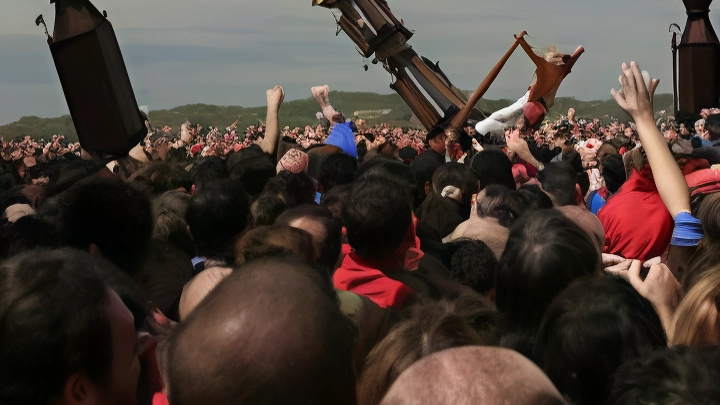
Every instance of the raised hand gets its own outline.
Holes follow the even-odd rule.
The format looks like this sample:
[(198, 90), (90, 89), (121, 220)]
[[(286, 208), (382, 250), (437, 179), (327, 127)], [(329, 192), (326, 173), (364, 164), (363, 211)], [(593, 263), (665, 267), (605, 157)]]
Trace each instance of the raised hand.
[(267, 104), (269, 108), (273, 107), (278, 109), (284, 100), (284, 90), (281, 85), (277, 85), (270, 89), (266, 90)]
[[(654, 93), (659, 83), (659, 79), (650, 79), (646, 72), (644, 77), (636, 62), (632, 61), (629, 66), (625, 63), (622, 64), (622, 73), (619, 78), (621, 86), (621, 90), (617, 91), (612, 88), (611, 93), (620, 107), (624, 109), (636, 119), (645, 115), (653, 116), (653, 101)], [(645, 83), (647, 78), (648, 84)]]

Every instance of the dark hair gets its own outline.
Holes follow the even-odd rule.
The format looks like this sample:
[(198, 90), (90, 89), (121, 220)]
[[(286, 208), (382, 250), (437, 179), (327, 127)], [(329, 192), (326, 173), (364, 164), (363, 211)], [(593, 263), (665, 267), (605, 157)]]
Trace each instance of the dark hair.
[(247, 148), (243, 149), (228, 156), (226, 163), (231, 179), (240, 181), (243, 185), (247, 193), (254, 196), (260, 193), (271, 178), (275, 177), (276, 173), (276, 168), (270, 159), (257, 144), (253, 144)]
[(495, 184), (506, 186), (509, 189), (515, 189), (516, 186), (512, 172), (512, 164), (506, 155), (502, 151), (496, 150), (484, 150), (473, 157), (471, 163), (471, 167), (480, 182), (480, 190), (482, 190), (490, 185)]
[(349, 200), (342, 208), (342, 215), (347, 231), (349, 242), (358, 255), (364, 258), (377, 260), (390, 257), (399, 247), (410, 225), (412, 212), (411, 199), (406, 187), (389, 177), (365, 177), (355, 182)]
[(271, 226), (262, 226), (254, 229), (246, 234), (238, 244), (236, 248), (235, 263), (238, 265), (245, 264), (261, 258), (293, 256), (307, 264), (312, 264), (314, 258), (312, 237), (307, 231), (285, 225), (273, 225)]
[(282, 195), (271, 193), (261, 193), (250, 206), (250, 228), (256, 228), (262, 226), (267, 226), (272, 225), (280, 214), (288, 208), (288, 204)]
[(58, 234), (54, 226), (42, 217), (35, 215), (28, 215), (20, 218), (13, 223), (8, 222), (0, 225), (0, 258), (8, 258), (25, 251), (41, 247), (46, 248), (55, 248), (60, 246), (61, 242)]
[(322, 189), (323, 194), (337, 186), (352, 183), (356, 172), (358, 168), (358, 163), (357, 159), (344, 153), (337, 153), (327, 157), (321, 164), (317, 180)]
[(501, 185), (493, 184), (482, 190), (478, 196), (476, 202), (477, 215), (482, 218), (487, 217), (496, 218), (501, 226), (508, 227), (520, 216), (512, 196), (512, 191), (506, 187)]
[(616, 193), (626, 180), (625, 169), (622, 156), (618, 155), (609, 154), (602, 157), (602, 174), (607, 190), (611, 193)]
[(315, 262), (330, 274), (334, 269), (341, 252), (342, 223), (339, 219), (334, 217), (330, 210), (324, 207), (310, 204), (305, 204), (286, 211), (279, 216), (275, 223), (280, 224), (288, 225), (296, 220), (305, 218), (318, 223), (323, 227), (324, 238), (321, 240), (314, 241), (316, 253)]
[(237, 181), (226, 179), (209, 183), (192, 196), (186, 215), (186, 219), (193, 238), (197, 254), (213, 259), (228, 260), (232, 257), (230, 249), (235, 237), (245, 229), (248, 223), (249, 201), (242, 185)]
[(485, 294), (495, 288), (495, 273), (498, 262), (492, 250), (483, 242), (479, 240), (467, 239), (459, 239), (452, 242), (448, 243), (448, 249), (452, 252), (450, 263), (450, 279), (469, 287), (481, 294)]
[(576, 190), (577, 178), (575, 172), (570, 165), (565, 162), (552, 162), (545, 166), (543, 170), (539, 172), (537, 179), (542, 185), (543, 190), (553, 196), (559, 206), (575, 205), (576, 201)]
[(530, 331), (538, 326), (545, 310), (555, 296), (574, 280), (594, 273), (598, 259), (598, 252), (586, 232), (557, 210), (550, 209), (537, 211), (532, 215), (524, 215), (512, 226), (505, 249), (499, 261), (496, 290), (496, 305), (503, 315), (509, 332), (522, 332)]
[(143, 261), (152, 235), (152, 217), (150, 203), (146, 196), (129, 186), (117, 180), (95, 177), (91, 177), (77, 183), (65, 192), (55, 197), (55, 201), (48, 204), (49, 217), (56, 225), (63, 243), (74, 248), (85, 250), (92, 244), (97, 245), (102, 255), (124, 271), (132, 275), (136, 272)]
[(196, 189), (196, 191), (208, 184), (221, 179), (227, 178), (229, 175), (226, 163), (222, 158), (215, 156), (208, 156), (206, 157), (198, 157), (192, 167), (192, 179)]
[(416, 187), (415, 176), (410, 168), (401, 162), (391, 157), (384, 155), (379, 155), (371, 159), (366, 161), (360, 166), (356, 172), (355, 178), (358, 180), (368, 177), (391, 177), (400, 184), (407, 185), (408, 189), (412, 190)]
[(463, 193), (463, 199), (468, 205), (472, 195), (478, 192), (478, 182), (476, 177), (473, 173), (469, 166), (460, 163), (450, 162), (438, 168), (433, 175), (432, 184), (435, 191), (439, 193), (447, 186), (454, 186), (460, 189)]
[(644, 357), (627, 362), (618, 368), (607, 404), (613, 405), (650, 404), (677, 405), (697, 405), (717, 403), (720, 393), (720, 385), (716, 382), (720, 381), (720, 348), (716, 346), (697, 347), (676, 346), (659, 350)]
[(329, 192), (322, 195), (320, 202), (320, 204), (330, 210), (333, 216), (341, 220), (342, 222), (342, 216), (341, 214), (342, 208), (350, 197), (352, 189), (352, 184), (343, 185), (335, 187)]
[(53, 251), (40, 250), (25, 252), (0, 264), (0, 363), (0, 404), (44, 405), (50, 403), (59, 396), (68, 377), (77, 372), (84, 372), (92, 381), (102, 382), (110, 372), (112, 360), (112, 336), (106, 307), (108, 303), (108, 287), (88, 268), (98, 268), (110, 265), (99, 259), (78, 251), (65, 249)]
[(158, 195), (165, 192), (182, 188), (189, 192), (192, 188), (193, 180), (189, 173), (179, 164), (172, 164), (165, 162), (155, 160), (145, 165), (133, 178), (133, 183), (142, 183), (141, 189), (147, 189), (151, 195)]
[(452, 301), (444, 300), (414, 306), (404, 315), (408, 318), (396, 325), (390, 333), (371, 350), (366, 359), (366, 363), (358, 383), (358, 405), (370, 405), (378, 404), (400, 374), (417, 361), (439, 351), (462, 346), (493, 344), (495, 313), (485, 301), (474, 295), (464, 295)]
[(268, 181), (263, 190), (262, 194), (272, 194), (281, 195), (283, 199), (286, 203), (288, 208), (294, 207), (303, 204), (307, 204), (314, 203), (316, 188), (311, 178), (305, 172), (294, 173), (284, 170), (275, 177)]
[(543, 192), (539, 186), (535, 184), (525, 184), (516, 190), (518, 194), (524, 195), (527, 199), (528, 204), (525, 207), (525, 212), (553, 208), (553, 203), (549, 196)]
[(170, 243), (191, 257), (195, 255), (193, 240), (187, 231), (187, 223), (185, 219), (190, 202), (192, 196), (180, 191), (168, 191), (154, 198), (152, 202), (152, 209), (154, 220), (153, 235), (153, 239), (168, 242)]
[(627, 281), (615, 276), (584, 278), (574, 282), (555, 298), (547, 310), (536, 338), (534, 353), (539, 365), (551, 379), (559, 391), (571, 399), (573, 403), (590, 404), (604, 404), (609, 393), (615, 371), (625, 361), (643, 357), (667, 345), (661, 322), (651, 303), (640, 295)]

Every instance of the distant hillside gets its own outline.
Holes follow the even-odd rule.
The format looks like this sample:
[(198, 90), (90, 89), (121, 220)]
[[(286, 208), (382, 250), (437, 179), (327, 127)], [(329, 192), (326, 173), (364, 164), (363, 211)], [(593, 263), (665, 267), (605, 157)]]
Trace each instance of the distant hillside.
[[(227, 127), (240, 116), (238, 127), (243, 128), (265, 119), (265, 107), (220, 106), (203, 104), (191, 104), (167, 110), (152, 110), (149, 115), (154, 126), (170, 125), (177, 128), (186, 120), (206, 126)], [(383, 95), (374, 93), (352, 92), (331, 92), (330, 98), (334, 106), (339, 107), (349, 118), (355, 111), (361, 111), (361, 117), (369, 116), (368, 123), (373, 124), (387, 122), (393, 125), (408, 126), (412, 115), (409, 108), (397, 94)], [(30, 135), (35, 138), (47, 138), (55, 134), (64, 134), (68, 140), (75, 141), (77, 136), (69, 115), (55, 118), (42, 118), (35, 116), (26, 116), (15, 122), (0, 127), (0, 136), (7, 140), (20, 136)], [(549, 117), (553, 119), (562, 114), (566, 114), (569, 107), (575, 107), (578, 117), (592, 118), (596, 117), (601, 118), (606, 115), (628, 121), (629, 116), (617, 106), (614, 100), (596, 101), (580, 101), (573, 98), (556, 98), (554, 107), (550, 110)], [(284, 102), (280, 110), (280, 125), (293, 127), (316, 123), (315, 115), (319, 108), (314, 98)], [(481, 110), (491, 112), (511, 104), (511, 100), (483, 100), (478, 105)], [(656, 95), (656, 110), (672, 111), (672, 94), (667, 94)]]

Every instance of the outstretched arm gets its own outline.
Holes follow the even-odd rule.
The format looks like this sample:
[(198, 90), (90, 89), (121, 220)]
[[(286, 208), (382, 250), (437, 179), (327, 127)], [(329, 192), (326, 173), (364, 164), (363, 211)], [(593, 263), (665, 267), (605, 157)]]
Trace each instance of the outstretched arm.
[(623, 90), (617, 91), (613, 89), (611, 93), (619, 105), (631, 115), (637, 126), (639, 136), (646, 153), (654, 178), (660, 195), (666, 207), (674, 218), (681, 212), (690, 212), (690, 205), (689, 190), (681, 171), (674, 158), (663, 136), (655, 125), (652, 96), (660, 80), (651, 79), (648, 89), (638, 66), (633, 60), (628, 67), (627, 63), (622, 63), (622, 74), (619, 79)]
[[(630, 113), (635, 121), (640, 139), (646, 153), (659, 194), (675, 222), (675, 227), (669, 250), (667, 264), (678, 279), (703, 236), (700, 222), (690, 214), (690, 194), (686, 181), (663, 136), (656, 126), (653, 113), (653, 94), (660, 80), (644, 78), (636, 62), (631, 62), (629, 66), (623, 62), (620, 80), (623, 90), (617, 91), (613, 89), (611, 93), (621, 107)], [(646, 80), (650, 83), (646, 87)]]
[(277, 85), (272, 89), (268, 89), (266, 93), (268, 106), (267, 104), (266, 126), (264, 138), (261, 139), (257, 142), (264, 152), (271, 155), (274, 155), (277, 148), (279, 137), (279, 117), (278, 115), (279, 109), (284, 99), (284, 91), (282, 87)]

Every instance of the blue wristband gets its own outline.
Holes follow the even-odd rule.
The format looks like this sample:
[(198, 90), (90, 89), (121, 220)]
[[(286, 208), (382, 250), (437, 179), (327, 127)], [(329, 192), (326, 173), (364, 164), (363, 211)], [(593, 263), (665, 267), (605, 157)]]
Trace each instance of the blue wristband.
[(671, 241), (671, 245), (685, 247), (698, 246), (703, 236), (703, 231), (700, 221), (689, 213), (685, 212), (680, 212), (674, 219), (675, 225)]

